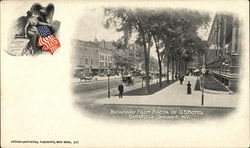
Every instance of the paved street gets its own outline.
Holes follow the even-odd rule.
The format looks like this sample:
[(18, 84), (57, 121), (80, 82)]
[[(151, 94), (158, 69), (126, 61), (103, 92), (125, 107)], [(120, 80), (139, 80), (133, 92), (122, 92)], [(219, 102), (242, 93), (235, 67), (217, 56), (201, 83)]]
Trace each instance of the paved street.
[[(85, 80), (87, 81), (83, 80), (82, 81), (78, 78), (72, 78), (72, 82), (75, 83), (89, 83), (97, 81), (103, 81), (108, 80), (108, 77), (106, 76), (103, 77), (99, 76), (95, 76), (90, 80)], [(110, 80), (115, 79), (121, 79), (121, 76), (110, 76)]]
[[(105, 87), (106, 88), (96, 90), (88, 91), (84, 91), (81, 93), (77, 93), (76, 96), (77, 94), (76, 100), (77, 98), (77, 102), (92, 102), (97, 99), (102, 99), (106, 98), (108, 94), (107, 93), (107, 88)], [(135, 89), (143, 87), (142, 86), (142, 84), (141, 79), (137, 80), (138, 78), (135, 77), (135, 84), (133, 85), (128, 85), (124, 84), (124, 88), (125, 92), (130, 91)], [(117, 87), (113, 87), (115, 88), (110, 88), (110, 93), (111, 97), (118, 95), (118, 92)], [(157, 79), (152, 79), (154, 80), (150, 81), (150, 84), (154, 84), (157, 83)], [(144, 84), (145, 86), (145, 82), (144, 80)], [(90, 82), (88, 83), (92, 83), (94, 82)], [(114, 98), (116, 98), (115, 96)]]
[[(187, 76), (183, 84), (184, 85), (180, 85), (179, 81), (178, 81), (173, 84), (154, 94), (145, 96), (125, 96), (121, 99), (118, 98), (118, 96), (113, 96), (110, 98), (100, 99), (95, 101), (95, 103), (100, 104), (107, 104), (140, 105), (166, 105), (187, 106), (201, 106), (201, 100), (202, 92), (200, 91), (194, 91), (194, 87), (196, 82), (197, 77), (189, 76)], [(211, 107), (236, 107), (238, 95), (236, 94), (230, 94), (226, 92), (221, 92), (205, 90), (204, 98), (204, 106)], [(187, 81), (190, 81), (192, 85), (192, 93), (191, 95), (187, 95)]]

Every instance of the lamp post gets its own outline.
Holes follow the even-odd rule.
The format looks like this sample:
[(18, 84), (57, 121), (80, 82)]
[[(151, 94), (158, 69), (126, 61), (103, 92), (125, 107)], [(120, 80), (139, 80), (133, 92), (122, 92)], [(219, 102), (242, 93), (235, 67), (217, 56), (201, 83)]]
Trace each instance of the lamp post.
[(143, 87), (143, 82), (144, 76), (144, 72), (141, 73), (142, 83), (142, 89)]
[(108, 98), (110, 98), (110, 76), (111, 74), (110, 70), (107, 70), (108, 82)]
[(203, 84), (202, 87), (203, 85), (202, 90), (202, 96), (201, 105), (204, 105), (204, 75), (206, 71), (206, 67), (203, 63), (202, 68), (201, 70), (203, 75), (202, 84)]
[(225, 65), (226, 65), (224, 61), (222, 64), (222, 73), (226, 72), (225, 71)]

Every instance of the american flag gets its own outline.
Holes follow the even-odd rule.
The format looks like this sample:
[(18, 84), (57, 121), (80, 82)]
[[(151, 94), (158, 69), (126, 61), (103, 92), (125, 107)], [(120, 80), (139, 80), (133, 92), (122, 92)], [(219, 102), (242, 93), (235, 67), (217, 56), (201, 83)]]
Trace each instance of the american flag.
[(60, 47), (60, 43), (56, 37), (50, 32), (52, 31), (50, 31), (48, 26), (37, 26), (38, 31), (40, 36), (39, 35), (38, 46), (43, 48), (41, 49), (44, 50), (49, 50), (52, 55), (53, 55), (53, 54), (56, 50), (57, 49)]

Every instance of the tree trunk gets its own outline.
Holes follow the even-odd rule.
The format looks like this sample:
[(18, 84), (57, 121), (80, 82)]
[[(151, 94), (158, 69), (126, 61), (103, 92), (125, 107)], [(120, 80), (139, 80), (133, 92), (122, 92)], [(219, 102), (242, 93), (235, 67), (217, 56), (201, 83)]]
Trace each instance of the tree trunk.
[(148, 94), (149, 92), (149, 55), (147, 55), (147, 57), (145, 59), (145, 65), (146, 63), (145, 67), (146, 77), (146, 81), (145, 94)]
[(172, 80), (175, 80), (175, 74), (174, 76), (175, 67), (174, 62), (175, 64), (174, 60), (174, 56), (172, 54), (171, 57), (171, 61), (172, 67), (171, 65), (172, 69)]
[(186, 64), (184, 66), (186, 67), (184, 68), (185, 70), (185, 75), (187, 72), (187, 62), (183, 63)]
[(170, 68), (169, 70), (170, 66), (170, 55), (168, 55), (167, 60), (167, 81), (169, 84), (169, 72)]
[[(149, 66), (150, 50), (150, 44), (151, 36), (148, 32), (147, 36), (148, 34), (147, 42), (146, 39), (146, 35), (145, 31), (142, 26), (142, 21), (141, 23), (139, 16), (138, 19), (137, 24), (139, 28), (139, 31), (141, 35), (143, 42), (144, 49), (145, 65), (146, 81), (145, 94), (148, 94), (149, 92)], [(148, 43), (148, 48), (147, 46)]]
[[(176, 71), (176, 75), (180, 73), (177, 72), (179, 71), (178, 66), (178, 61), (179, 63), (178, 59), (178, 55), (176, 58), (175, 67)], [(176, 79), (177, 81), (177, 76)]]
[(158, 61), (159, 67), (159, 79), (160, 89), (162, 86), (162, 69), (161, 60)]
[[(158, 66), (159, 66), (159, 84), (160, 84), (160, 89), (162, 87), (162, 64), (161, 64), (161, 59), (160, 58), (159, 55), (158, 55)], [(158, 53), (157, 53), (158, 54)]]
[(148, 94), (149, 93), (150, 81), (149, 77), (150, 75), (150, 69), (149, 65), (150, 61), (150, 46), (151, 36), (149, 33), (147, 40), (147, 54), (148, 52), (145, 62), (147, 62), (147, 65), (145, 65), (146, 77), (146, 86), (147, 86), (145, 90), (145, 94)]
[(157, 55), (158, 59), (159, 73), (159, 79), (160, 89), (162, 86), (162, 63), (161, 65), (162, 61), (160, 55), (158, 43), (156, 37), (153, 36), (156, 48)]
[(179, 55), (179, 74), (182, 74), (181, 69), (181, 59)]
[(145, 66), (146, 80), (145, 94), (148, 94), (149, 92), (149, 57), (147, 49), (149, 49), (147, 47), (146, 38), (145, 40), (145, 35), (142, 31), (142, 35), (144, 50), (144, 58)]

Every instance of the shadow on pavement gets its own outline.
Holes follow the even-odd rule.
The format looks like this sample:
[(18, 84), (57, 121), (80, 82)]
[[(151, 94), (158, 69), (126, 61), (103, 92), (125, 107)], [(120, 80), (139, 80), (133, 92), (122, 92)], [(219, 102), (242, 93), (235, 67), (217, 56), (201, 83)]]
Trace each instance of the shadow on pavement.
[[(153, 84), (149, 86), (149, 93), (147, 94), (145, 94), (145, 87), (141, 88), (133, 89), (135, 90), (128, 91), (124, 93), (124, 96), (133, 96), (138, 95), (136, 96), (141, 95), (151, 95), (167, 87), (177, 81), (175, 80), (168, 80), (170, 81), (164, 80), (166, 81), (162, 81), (162, 86), (160, 89), (160, 85), (159, 83)], [(117, 96), (116, 94), (115, 96)]]

